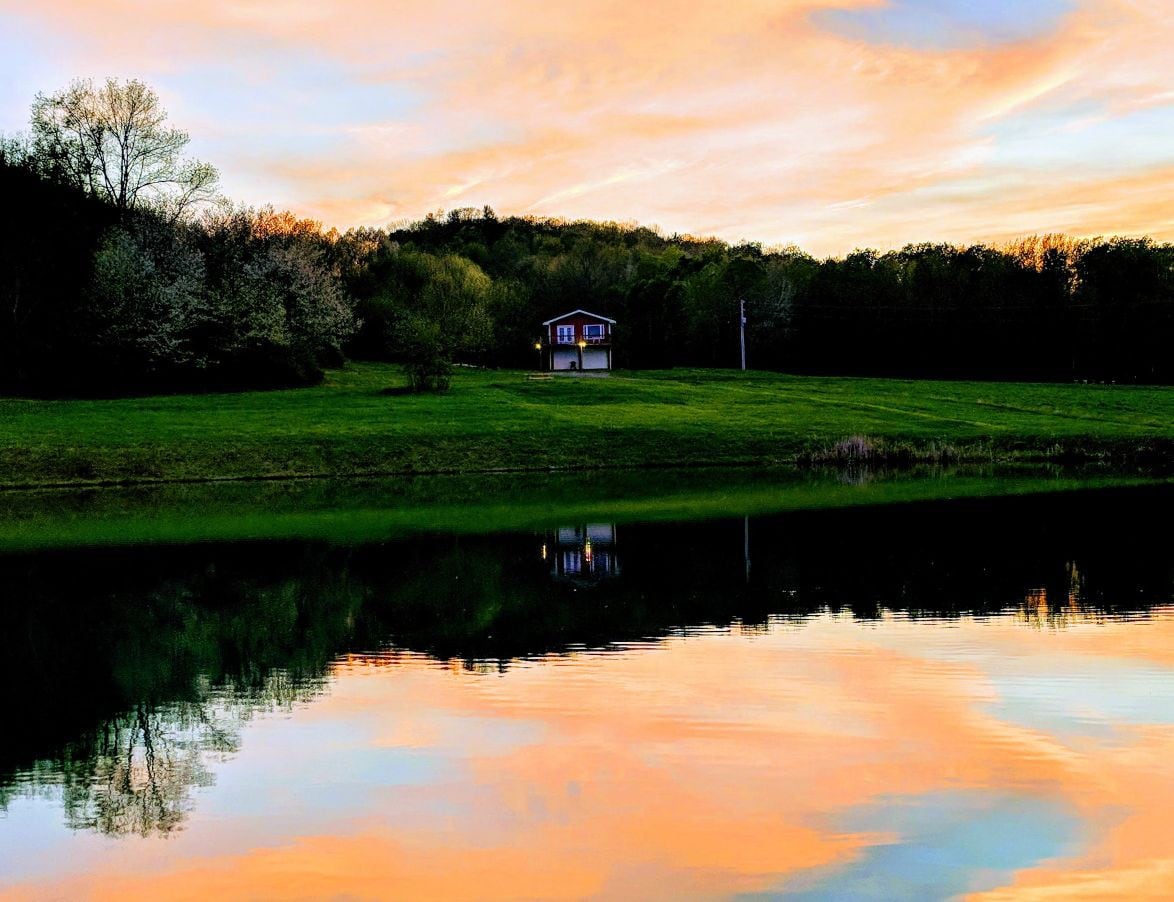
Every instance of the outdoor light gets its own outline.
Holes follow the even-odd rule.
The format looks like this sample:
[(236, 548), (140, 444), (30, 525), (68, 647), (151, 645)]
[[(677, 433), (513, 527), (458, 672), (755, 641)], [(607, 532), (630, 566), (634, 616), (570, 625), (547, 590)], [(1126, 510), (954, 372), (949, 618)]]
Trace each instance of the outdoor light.
[(578, 345), (580, 349), (584, 349), (587, 345), (587, 344), (586, 340), (582, 339), (578, 340)]
[(541, 350), (542, 346), (541, 342), (536, 342), (534, 346), (535, 350)]

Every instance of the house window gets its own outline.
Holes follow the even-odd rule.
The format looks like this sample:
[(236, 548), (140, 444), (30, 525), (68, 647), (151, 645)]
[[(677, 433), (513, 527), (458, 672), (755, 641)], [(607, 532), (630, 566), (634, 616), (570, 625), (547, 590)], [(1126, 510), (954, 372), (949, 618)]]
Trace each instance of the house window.
[(561, 325), (557, 327), (557, 343), (562, 344), (574, 344), (574, 334), (575, 330), (573, 325)]
[(584, 338), (589, 341), (598, 341), (604, 339), (604, 326), (601, 324), (589, 324), (584, 326)]

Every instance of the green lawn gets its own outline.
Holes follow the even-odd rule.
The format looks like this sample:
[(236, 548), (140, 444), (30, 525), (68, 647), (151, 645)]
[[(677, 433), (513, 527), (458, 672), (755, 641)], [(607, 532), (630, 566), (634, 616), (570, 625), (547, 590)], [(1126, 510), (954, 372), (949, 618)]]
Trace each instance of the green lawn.
[(68, 401), (0, 400), (0, 485), (40, 485), (189, 479), (432, 472), (471, 473), (497, 470), (600, 467), (785, 465), (852, 435), (864, 435), (885, 446), (917, 450), (947, 444), (969, 459), (1130, 458), (1148, 454), (1169, 459), (1174, 448), (1174, 388), (948, 382), (806, 377), (705, 370), (617, 373), (605, 378), (561, 378), (532, 383), (520, 372), (461, 370), (443, 396), (386, 395), (381, 390), (403, 383), (395, 367), (356, 363), (329, 374), (322, 387), (284, 391)]

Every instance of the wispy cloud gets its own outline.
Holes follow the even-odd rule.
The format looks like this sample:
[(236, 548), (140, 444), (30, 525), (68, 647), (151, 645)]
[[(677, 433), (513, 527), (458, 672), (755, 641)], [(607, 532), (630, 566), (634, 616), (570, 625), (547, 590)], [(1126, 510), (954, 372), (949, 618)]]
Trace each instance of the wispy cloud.
[[(0, 0), (9, 30), (0, 45), (0, 70), (7, 83), (51, 89), (77, 75), (137, 75), (157, 84), (177, 119), (197, 136), (197, 149), (222, 167), (229, 192), (251, 202), (274, 201), (336, 225), (377, 224), (459, 204), (516, 212), (646, 221), (673, 230), (804, 244), (819, 253), (937, 238), (991, 240), (1014, 230), (1174, 234), (1163, 205), (1174, 160), (1174, 29), (1162, 0), (1096, 0), (1045, 3), (1021, 20), (1018, 3), (927, 4), (910, 0), (760, 0), (679, 4), (587, 0), (566, 4), (445, 0), (431, 4), (353, 0), (336, 4), (278, 3), (48, 0), (33, 6)], [(20, 126), (19, 109), (0, 106), (0, 129)], [(1151, 150), (1144, 160), (1111, 149), (1143, 143)], [(1063, 164), (1047, 170), (1033, 164), (1033, 150)], [(1103, 195), (1115, 183), (1129, 188), (1117, 197)]]

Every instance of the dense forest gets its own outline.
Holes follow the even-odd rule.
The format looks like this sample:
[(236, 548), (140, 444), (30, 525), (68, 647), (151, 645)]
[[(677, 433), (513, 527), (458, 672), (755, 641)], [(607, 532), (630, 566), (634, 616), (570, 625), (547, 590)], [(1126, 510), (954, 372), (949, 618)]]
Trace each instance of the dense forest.
[(865, 249), (822, 261), (800, 250), (671, 235), (637, 225), (496, 216), (491, 209), (450, 211), (386, 229), (360, 228), (341, 233), (281, 211), (235, 207), (216, 194), (216, 170), (183, 157), (188, 135), (169, 126), (155, 94), (139, 82), (76, 83), (54, 95), (37, 96), (29, 134), (0, 141), (0, 386), (8, 393), (61, 395), (288, 386), (313, 383), (347, 358), (400, 361), (415, 388), (444, 388), (453, 363), (531, 367), (542, 320), (581, 307), (618, 319), (614, 358), (620, 367), (737, 366), (739, 301), (745, 300), (750, 366), (800, 373), (1065, 381), (1173, 382), (1174, 361), (1174, 245), (1133, 238), (1080, 240), (1044, 235), (1003, 247), (922, 244), (884, 253)]

